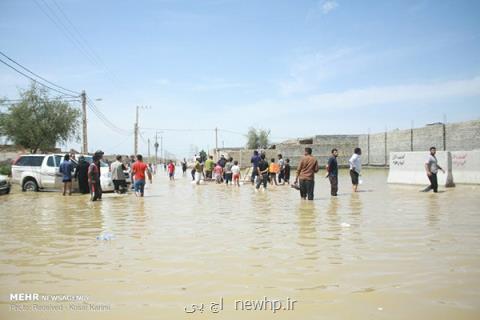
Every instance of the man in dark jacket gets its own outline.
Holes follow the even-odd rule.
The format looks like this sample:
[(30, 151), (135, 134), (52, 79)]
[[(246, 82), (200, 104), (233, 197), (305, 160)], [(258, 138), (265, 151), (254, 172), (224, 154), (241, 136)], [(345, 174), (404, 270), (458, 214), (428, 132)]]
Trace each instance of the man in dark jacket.
[(79, 188), (79, 192), (83, 194), (87, 194), (91, 191), (89, 191), (88, 178), (88, 173), (89, 163), (85, 160), (84, 156), (80, 156), (78, 164), (75, 170), (74, 177), (74, 178), (78, 180)]
[(99, 150), (93, 156), (93, 163), (89, 165), (88, 174), (89, 182), (91, 194), (91, 201), (101, 200), (102, 196), (101, 182), (100, 179), (101, 174), (100, 167), (100, 161), (103, 157), (103, 152)]
[(257, 191), (263, 183), (264, 190), (268, 189), (267, 188), (268, 179), (269, 175), (269, 166), (268, 161), (265, 160), (265, 154), (261, 153), (260, 160), (257, 167), (257, 174), (258, 174), (256, 187)]
[(328, 163), (326, 167), (327, 173), (326, 177), (328, 177), (331, 185), (331, 196), (337, 196), (338, 188), (338, 165), (337, 160), (338, 154), (338, 150), (334, 148), (331, 152), (332, 156), (329, 158)]

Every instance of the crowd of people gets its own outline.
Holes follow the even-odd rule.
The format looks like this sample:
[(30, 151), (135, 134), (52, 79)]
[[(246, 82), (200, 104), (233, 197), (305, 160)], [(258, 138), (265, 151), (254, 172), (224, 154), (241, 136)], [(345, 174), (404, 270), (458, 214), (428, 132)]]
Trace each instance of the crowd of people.
[[(276, 158), (267, 159), (266, 154), (255, 150), (250, 160), (251, 166), (251, 173), (247, 173), (249, 177), (244, 177), (243, 181), (248, 181), (258, 190), (263, 187), (265, 191), (269, 185), (290, 185), (291, 173), (290, 159), (284, 159), (283, 154), (278, 154)], [(241, 171), (238, 160), (221, 155), (218, 161), (214, 161), (211, 155), (204, 159), (202, 157), (195, 155), (191, 172), (192, 181), (196, 184), (201, 184), (202, 181), (207, 182), (213, 181), (219, 184), (224, 183), (227, 185), (232, 184), (240, 187)], [(291, 186), (300, 191), (300, 195), (302, 199), (314, 200), (315, 174), (320, 170), (317, 159), (312, 156), (312, 148), (305, 148), (304, 156), (300, 161), (297, 168), (294, 182)], [(330, 157), (326, 166), (326, 175), (325, 177), (329, 179), (331, 187), (331, 196), (337, 196), (338, 188), (338, 165), (337, 161), (338, 153), (338, 149), (332, 149)], [(357, 192), (361, 167), (361, 148), (355, 148), (354, 152), (349, 161), (350, 171), (350, 175), (352, 182), (353, 192)], [(187, 160), (185, 159), (181, 162), (183, 175), (186, 175), (187, 167)]]
[[(77, 163), (74, 155), (65, 154), (62, 162), (59, 167), (59, 171), (62, 176), (63, 188), (62, 193), (65, 197), (66, 194), (71, 195), (72, 191), (72, 180), (78, 183), (79, 192), (83, 194), (90, 194), (92, 201), (102, 200), (101, 170), (104, 152), (99, 150), (94, 153), (91, 162), (88, 162), (84, 156), (80, 156)], [(147, 177), (152, 184), (152, 173), (156, 174), (156, 166), (149, 163), (145, 163), (141, 154), (136, 156), (127, 156), (125, 161), (121, 155), (116, 155), (116, 160), (112, 163), (105, 161), (105, 163), (111, 173), (111, 177), (114, 188), (114, 192), (119, 194), (126, 193), (128, 189), (127, 182), (127, 177), (131, 179), (132, 188), (137, 196), (143, 197)]]
[[(100, 181), (101, 173), (101, 163), (104, 153), (99, 150), (93, 155), (91, 163), (87, 162), (84, 156), (80, 156), (78, 163), (72, 163), (69, 153), (65, 155), (59, 169), (63, 179), (63, 195), (72, 194), (72, 178), (76, 181), (78, 180), (79, 191), (84, 194), (90, 193), (92, 201), (102, 200), (102, 189)], [(155, 165), (145, 163), (141, 154), (134, 156), (126, 157), (125, 162), (121, 155), (116, 156), (116, 160), (109, 165), (115, 193), (125, 193), (128, 189), (126, 178), (130, 177), (133, 190), (137, 196), (143, 197), (147, 178), (152, 184), (152, 176), (157, 170)], [(281, 153), (276, 158), (266, 159), (266, 154), (255, 150), (250, 160), (251, 166), (251, 173), (244, 177), (244, 182), (248, 180), (258, 191), (262, 186), (265, 191), (269, 185), (290, 185), (291, 172), (290, 159), (284, 159)], [(212, 182), (240, 187), (241, 183), (241, 169), (238, 160), (222, 155), (216, 163), (211, 155), (204, 159), (199, 156), (194, 156), (191, 174), (194, 184), (201, 184), (201, 182)], [(312, 149), (308, 147), (304, 149), (304, 154), (299, 162), (296, 171), (295, 179), (291, 187), (299, 190), (301, 199), (314, 200), (315, 175), (320, 169), (317, 159), (312, 154)], [(329, 179), (331, 196), (336, 198), (338, 191), (338, 150), (333, 148), (327, 163), (325, 177)], [(358, 186), (361, 182), (360, 178), (362, 169), (361, 158), (362, 151), (357, 146), (349, 160), (349, 171), (353, 192), (358, 192)], [(444, 171), (438, 164), (435, 154), (436, 148), (432, 147), (428, 158), (424, 166), (431, 184), (424, 191), (438, 191), (437, 174), (438, 170)], [(167, 173), (170, 180), (174, 182), (176, 168), (175, 161), (171, 160), (164, 163), (164, 169)], [(188, 164), (185, 158), (181, 163), (183, 176), (186, 175)]]

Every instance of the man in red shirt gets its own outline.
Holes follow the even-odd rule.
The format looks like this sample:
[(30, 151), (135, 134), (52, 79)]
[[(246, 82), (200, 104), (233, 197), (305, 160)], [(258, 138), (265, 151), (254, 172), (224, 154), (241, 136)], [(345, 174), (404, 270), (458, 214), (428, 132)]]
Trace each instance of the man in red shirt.
[(132, 174), (133, 172), (135, 182), (134, 183), (134, 187), (136, 195), (142, 197), (144, 196), (145, 178), (145, 172), (147, 173), (150, 183), (152, 183), (152, 176), (147, 164), (144, 163), (142, 155), (138, 154), (137, 157), (137, 161), (133, 164), (132, 169)]

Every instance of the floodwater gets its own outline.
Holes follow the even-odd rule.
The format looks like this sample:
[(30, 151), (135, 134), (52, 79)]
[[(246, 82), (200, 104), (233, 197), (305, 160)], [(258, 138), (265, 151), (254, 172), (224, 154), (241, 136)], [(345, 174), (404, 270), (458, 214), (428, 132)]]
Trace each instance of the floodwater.
[[(0, 319), (360, 319), (480, 319), (480, 186), (459, 186), (438, 194), (418, 192), (419, 186), (395, 186), (386, 184), (387, 171), (366, 169), (361, 193), (351, 194), (347, 171), (341, 173), (339, 197), (330, 199), (328, 181), (318, 175), (314, 202), (301, 201), (296, 190), (286, 186), (273, 187), (266, 192), (257, 192), (248, 184), (239, 188), (213, 184), (193, 186), (189, 178), (178, 175), (176, 182), (169, 182), (163, 172), (156, 175), (153, 185), (148, 185), (145, 198), (137, 198), (132, 194), (121, 196), (106, 193), (102, 202), (90, 203), (88, 196), (63, 197), (58, 193), (23, 193), (15, 188), (10, 196), (0, 196)], [(38, 293), (41, 301), (12, 301), (11, 293)], [(261, 310), (249, 310), (249, 300), (268, 301)], [(41, 299), (66, 296), (76, 296), (76, 300), (56, 302)], [(283, 301), (282, 310), (272, 311), (275, 298)], [(110, 240), (96, 240), (99, 235), (111, 236)]]

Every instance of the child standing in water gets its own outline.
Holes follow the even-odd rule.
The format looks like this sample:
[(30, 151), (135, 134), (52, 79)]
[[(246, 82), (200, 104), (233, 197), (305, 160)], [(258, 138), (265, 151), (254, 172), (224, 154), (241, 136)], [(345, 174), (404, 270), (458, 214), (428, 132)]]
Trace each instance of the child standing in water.
[(240, 168), (238, 165), (238, 161), (234, 161), (234, 164), (232, 168), (231, 169), (233, 176), (233, 185), (241, 186), (240, 185)]
[(232, 182), (233, 173), (232, 172), (233, 162), (233, 158), (231, 157), (229, 157), (225, 165), (224, 169), (225, 175), (224, 173), (225, 181), (226, 185), (227, 185)]
[(168, 172), (170, 180), (172, 181), (174, 180), (175, 170), (175, 165), (171, 159), (167, 167)]
[(223, 168), (217, 163), (214, 169), (216, 183), (218, 184), (222, 183), (223, 173)]
[(274, 181), (275, 185), (278, 185), (276, 176), (280, 169), (278, 164), (276, 163), (274, 158), (271, 158), (271, 162), (269, 168), (270, 180), (270, 184), (273, 184)]

